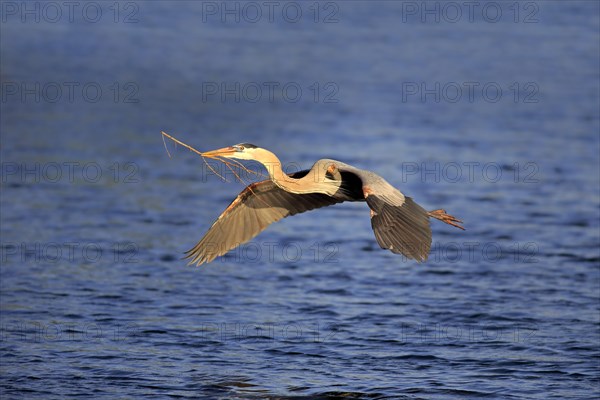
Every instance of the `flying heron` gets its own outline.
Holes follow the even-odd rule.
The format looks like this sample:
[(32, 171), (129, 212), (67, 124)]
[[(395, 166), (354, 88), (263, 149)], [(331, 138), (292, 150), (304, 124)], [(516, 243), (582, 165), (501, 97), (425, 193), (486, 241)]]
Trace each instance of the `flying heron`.
[(200, 265), (211, 261), (253, 238), (273, 223), (289, 216), (347, 201), (365, 201), (370, 208), (371, 222), (379, 247), (418, 261), (425, 261), (430, 251), (431, 243), (430, 217), (464, 230), (460, 220), (448, 214), (442, 209), (427, 211), (375, 173), (357, 168), (339, 161), (328, 159), (318, 160), (310, 169), (288, 174), (283, 172), (280, 160), (272, 152), (248, 143), (244, 143), (203, 153), (202, 156), (257, 161), (268, 170), (269, 179), (249, 184), (223, 212), (200, 241), (186, 253), (192, 264)]

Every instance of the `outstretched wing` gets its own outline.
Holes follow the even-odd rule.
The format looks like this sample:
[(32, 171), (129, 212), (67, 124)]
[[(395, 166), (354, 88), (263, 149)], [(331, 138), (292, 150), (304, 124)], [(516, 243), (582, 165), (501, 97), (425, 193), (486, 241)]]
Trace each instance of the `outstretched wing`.
[(404, 200), (402, 204), (398, 205), (388, 202), (385, 197), (371, 194), (366, 197), (367, 203), (371, 209), (371, 223), (376, 238), (381, 248), (388, 249), (395, 253), (400, 253), (408, 258), (423, 261), (427, 260), (431, 247), (431, 231), (427, 212), (410, 198), (403, 196)]
[(408, 258), (420, 261), (425, 261), (429, 254), (431, 246), (431, 231), (428, 212), (408, 197), (405, 196), (381, 177), (373, 172), (362, 170), (334, 160), (327, 160), (326, 162), (335, 163), (341, 174), (342, 180), (342, 189), (350, 192), (353, 197), (364, 197), (371, 210), (371, 224), (376, 238), (381, 248), (390, 250), (394, 253), (402, 254)]
[(324, 194), (315, 193), (303, 194), (296, 194), (288, 192), (278, 187), (270, 180), (266, 180), (254, 183), (245, 188), (217, 219), (205, 235), (187, 254), (186, 258), (191, 258), (190, 264), (200, 265), (211, 261), (253, 238), (273, 223), (286, 217), (314, 209), (332, 205), (344, 201)]

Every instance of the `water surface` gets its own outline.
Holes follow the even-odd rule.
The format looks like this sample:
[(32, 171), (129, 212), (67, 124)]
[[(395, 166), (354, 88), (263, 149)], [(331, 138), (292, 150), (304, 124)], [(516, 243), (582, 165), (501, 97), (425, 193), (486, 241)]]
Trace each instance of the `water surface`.
[[(515, 20), (508, 3), (501, 3), (502, 17), (496, 24), (479, 17), (472, 21), (421, 20), (400, 3), (334, 3), (338, 9), (322, 7), (316, 24), (309, 3), (301, 3), (304, 18), (293, 24), (281, 18), (237, 22), (203, 14), (202, 2), (133, 2), (137, 8), (121, 8), (117, 24), (108, 3), (100, 3), (104, 16), (96, 24), (79, 17), (37, 22), (9, 15), (1, 27), (2, 75), (2, 267), (0, 271), (0, 392), (3, 398), (125, 397), (153, 394), (175, 397), (273, 398), (345, 395), (358, 398), (591, 398), (599, 392), (599, 294), (599, 10), (596, 2), (535, 2)], [(244, 185), (219, 181), (194, 154), (172, 147), (169, 159), (159, 134), (162, 129), (202, 150), (248, 141), (273, 150), (290, 169), (308, 167), (318, 158), (329, 157), (374, 170), (428, 209), (443, 208), (465, 220), (465, 233), (435, 222), (431, 259), (420, 264), (377, 248), (365, 204), (347, 204), (298, 216), (274, 225), (246, 246), (202, 268), (187, 268), (181, 258)], [(206, 95), (211, 84), (265, 88), (265, 82), (299, 85), (303, 95), (293, 102), (281, 92), (253, 103), (253, 95)], [(471, 100), (465, 91), (457, 102), (452, 88), (477, 87)], [(98, 100), (80, 90), (89, 83), (103, 91)], [(38, 83), (45, 92), (39, 99), (23, 90)], [(485, 85), (503, 90), (500, 99), (481, 91)], [(324, 13), (334, 10), (337, 23), (323, 23)], [(436, 91), (440, 94), (410, 94), (415, 88)], [(71, 82), (77, 83), (72, 102), (66, 93)], [(122, 22), (134, 10), (135, 24)], [(57, 99), (53, 83), (64, 91)], [(522, 20), (534, 11), (532, 23)]]

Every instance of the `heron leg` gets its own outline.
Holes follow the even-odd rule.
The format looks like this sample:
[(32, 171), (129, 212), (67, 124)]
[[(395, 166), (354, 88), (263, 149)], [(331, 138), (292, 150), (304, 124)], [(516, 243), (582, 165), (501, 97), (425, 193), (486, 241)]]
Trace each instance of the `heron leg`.
[(465, 230), (465, 228), (459, 224), (463, 222), (462, 221), (451, 215), (447, 214), (445, 210), (441, 209), (436, 209), (438, 210), (433, 210), (428, 212), (428, 216), (439, 220), (445, 223), (458, 228), (462, 230)]

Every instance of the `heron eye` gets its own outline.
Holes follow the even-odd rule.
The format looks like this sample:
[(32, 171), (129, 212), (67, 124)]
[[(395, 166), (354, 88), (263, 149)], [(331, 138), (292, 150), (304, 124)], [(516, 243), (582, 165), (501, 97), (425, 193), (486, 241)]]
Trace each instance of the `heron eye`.
[(243, 151), (245, 149), (243, 145), (239, 145), (237, 146), (238, 150), (239, 151)]

